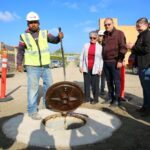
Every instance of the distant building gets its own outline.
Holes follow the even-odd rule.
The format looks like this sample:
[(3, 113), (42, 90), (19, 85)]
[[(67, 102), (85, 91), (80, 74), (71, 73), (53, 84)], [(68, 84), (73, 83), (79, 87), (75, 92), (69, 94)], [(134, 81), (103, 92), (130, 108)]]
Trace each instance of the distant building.
[[(135, 43), (135, 42), (137, 38), (138, 32), (137, 33), (136, 29), (134, 25), (128, 26), (130, 25), (121, 25), (121, 27), (118, 23), (118, 19), (117, 18), (113, 18), (114, 24), (116, 28), (124, 32), (124, 35), (125, 33), (127, 44), (129, 42), (134, 43)], [(105, 18), (103, 18), (99, 20), (99, 29), (104, 30), (105, 30), (104, 26), (104, 22)], [(125, 62), (127, 65), (128, 61), (128, 58), (131, 52), (129, 51), (128, 51), (125, 58)]]

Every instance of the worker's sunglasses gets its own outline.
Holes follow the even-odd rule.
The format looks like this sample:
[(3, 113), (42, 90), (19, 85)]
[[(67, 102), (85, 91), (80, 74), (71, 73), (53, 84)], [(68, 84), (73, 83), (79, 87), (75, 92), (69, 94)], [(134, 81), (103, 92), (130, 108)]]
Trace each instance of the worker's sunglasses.
[(94, 37), (90, 37), (91, 41), (92, 39), (95, 40), (98, 38)]
[(110, 26), (112, 24), (104, 24), (104, 26)]
[(38, 21), (30, 21), (27, 23), (32, 24), (38, 24), (40, 22)]

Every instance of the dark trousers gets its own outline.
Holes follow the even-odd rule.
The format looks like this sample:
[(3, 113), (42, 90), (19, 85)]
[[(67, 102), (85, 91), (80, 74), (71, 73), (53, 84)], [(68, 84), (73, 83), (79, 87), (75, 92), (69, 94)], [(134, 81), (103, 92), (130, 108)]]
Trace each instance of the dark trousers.
[(150, 68), (145, 68), (147, 69), (141, 69), (143, 70), (139, 69), (139, 76), (141, 84), (143, 91), (143, 98), (144, 102), (143, 103), (143, 107), (147, 107), (150, 108)]
[(105, 79), (106, 81), (104, 70), (103, 70), (101, 75), (100, 78), (100, 88), (101, 92), (104, 92), (105, 86)]
[(86, 101), (90, 101), (90, 87), (92, 87), (92, 91), (93, 97), (94, 100), (92, 101), (98, 101), (99, 91), (99, 76), (98, 74), (94, 75), (92, 74), (92, 70), (91, 70), (89, 71), (88, 72), (88, 73), (83, 72), (85, 73), (83, 73), (84, 83), (84, 92)]
[(120, 95), (120, 70), (116, 68), (116, 62), (104, 62), (104, 70), (107, 82), (108, 90), (109, 98), (113, 101), (119, 101)]

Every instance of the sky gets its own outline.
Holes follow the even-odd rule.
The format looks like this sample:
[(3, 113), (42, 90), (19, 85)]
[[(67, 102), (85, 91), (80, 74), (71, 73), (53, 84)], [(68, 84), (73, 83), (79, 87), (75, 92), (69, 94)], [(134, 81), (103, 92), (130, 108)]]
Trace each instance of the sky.
[[(40, 18), (40, 29), (47, 29), (51, 33), (57, 37), (58, 31), (58, 27), (62, 27), (61, 28), (64, 34), (63, 43), (63, 48), (66, 53), (80, 53), (84, 44), (89, 42), (89, 32), (94, 30), (99, 29), (99, 19), (108, 17), (117, 18), (119, 25), (134, 25), (137, 19), (142, 17), (146, 17), (150, 20), (150, 10), (149, 8), (150, 4), (150, 0), (0, 0), (0, 41), (13, 46), (18, 46), (20, 34), (24, 32), (27, 29), (26, 16), (28, 12), (33, 11), (39, 14)], [(60, 44), (50, 44), (50, 49), (52, 52), (60, 48)]]

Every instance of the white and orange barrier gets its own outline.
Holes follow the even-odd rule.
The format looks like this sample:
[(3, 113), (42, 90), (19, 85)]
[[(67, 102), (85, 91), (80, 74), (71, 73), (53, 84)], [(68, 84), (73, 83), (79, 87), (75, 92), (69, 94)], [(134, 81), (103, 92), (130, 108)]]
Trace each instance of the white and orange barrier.
[(123, 62), (123, 65), (120, 70), (120, 95), (121, 101), (125, 101), (126, 100), (125, 97), (125, 65)]
[(7, 59), (8, 61), (7, 56), (7, 48), (6, 50), (5, 46), (3, 46), (1, 52), (2, 57), (1, 55), (2, 62), (1, 75), (1, 83), (0, 98), (0, 102), (5, 101), (11, 100), (13, 98), (11, 97), (7, 97), (6, 94), (6, 86), (7, 72)]

